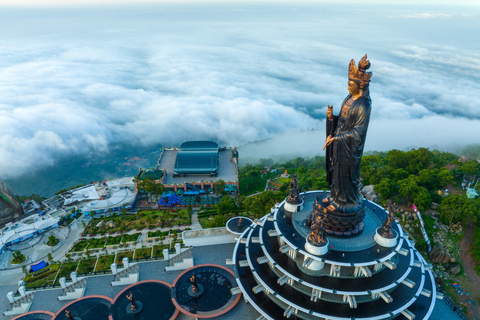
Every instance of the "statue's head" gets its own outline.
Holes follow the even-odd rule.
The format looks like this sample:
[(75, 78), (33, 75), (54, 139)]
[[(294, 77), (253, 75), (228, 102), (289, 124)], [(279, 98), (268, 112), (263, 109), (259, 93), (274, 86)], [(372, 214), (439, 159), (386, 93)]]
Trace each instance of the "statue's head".
[(372, 76), (372, 72), (366, 72), (366, 70), (370, 68), (370, 63), (367, 59), (367, 54), (365, 54), (360, 60), (358, 64), (358, 69), (353, 58), (350, 62), (348, 72), (348, 89), (351, 95), (356, 95), (365, 92), (368, 88), (369, 83)]

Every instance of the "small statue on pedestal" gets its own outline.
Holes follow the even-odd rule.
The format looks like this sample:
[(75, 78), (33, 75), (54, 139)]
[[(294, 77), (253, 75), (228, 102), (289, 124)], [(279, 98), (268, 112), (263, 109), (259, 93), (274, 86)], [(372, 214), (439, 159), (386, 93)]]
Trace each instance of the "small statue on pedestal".
[(287, 198), (286, 201), (291, 204), (299, 204), (303, 201), (302, 200), (299, 194), (298, 185), (298, 181), (296, 175), (295, 173), (290, 184), (290, 188), (289, 189), (290, 193)]
[(395, 237), (393, 233), (392, 232), (392, 224), (395, 218), (394, 208), (395, 204), (389, 204), (388, 207), (389, 214), (385, 221), (383, 223), (380, 229), (380, 235), (385, 238), (391, 239)]
[(74, 318), (69, 309), (65, 309), (65, 314), (68, 320), (74, 320)]
[(136, 301), (132, 291), (131, 290), (127, 296), (126, 294), (126, 298), (131, 302), (127, 305), (127, 309), (126, 310), (128, 314), (135, 314), (139, 313), (142, 309), (143, 308), (143, 304), (139, 301)]
[(309, 236), (308, 239), (313, 245), (318, 246), (322, 246), (326, 244), (327, 244), (327, 239), (323, 223), (323, 221), (318, 221), (320, 222), (313, 222), (310, 227), (312, 231)]
[(65, 316), (66, 316), (68, 320), (82, 320), (82, 319), (78, 317), (74, 317), (69, 309), (65, 309)]
[(196, 298), (198, 298), (203, 295), (204, 291), (204, 289), (202, 285), (197, 283), (197, 277), (193, 273), (189, 279), (189, 280), (192, 285), (188, 287), (188, 289), (187, 291), (190, 296)]
[(133, 295), (133, 292), (131, 291), (130, 290), (129, 295), (126, 296), (127, 298), (131, 303), (131, 309), (133, 312), (137, 311), (138, 307), (138, 306), (135, 299)]
[(240, 230), (243, 226), (242, 222), (242, 218), (240, 217), (238, 221), (238, 228), (240, 228)]
[(199, 288), (197, 283), (196, 278), (194, 274), (192, 274), (190, 278), (190, 282), (192, 283), (192, 292), (196, 293), (197, 291), (198, 293)]

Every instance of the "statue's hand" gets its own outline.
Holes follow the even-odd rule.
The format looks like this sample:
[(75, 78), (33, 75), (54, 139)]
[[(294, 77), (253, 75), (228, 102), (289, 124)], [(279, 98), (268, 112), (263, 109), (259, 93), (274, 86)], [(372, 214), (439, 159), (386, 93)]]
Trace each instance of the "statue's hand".
[(333, 143), (334, 139), (334, 137), (330, 135), (329, 135), (326, 140), (325, 144), (322, 150), (323, 150), (328, 146)]
[(329, 120), (333, 120), (333, 105), (328, 105), (327, 108), (327, 119)]

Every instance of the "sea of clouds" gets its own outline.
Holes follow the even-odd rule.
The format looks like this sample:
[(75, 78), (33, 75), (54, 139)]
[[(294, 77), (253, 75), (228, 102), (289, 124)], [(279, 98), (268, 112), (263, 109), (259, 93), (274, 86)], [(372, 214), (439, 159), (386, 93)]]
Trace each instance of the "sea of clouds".
[[(474, 40), (480, 27), (480, 9), (468, 7), (415, 7), (327, 5), (298, 5), (158, 4), (156, 5), (102, 6), (59, 8), (2, 8), (0, 14), (0, 68), (0, 178), (14, 177), (41, 167), (53, 165), (58, 158), (108, 152), (111, 144), (177, 145), (186, 140), (212, 139), (229, 146), (243, 146), (244, 157), (263, 158), (283, 153), (307, 156), (319, 154), (324, 141), (324, 121), (327, 104), (333, 104), (336, 113), (346, 93), (347, 67), (351, 58), (358, 60), (367, 52), (372, 65), (371, 95), (373, 102), (372, 116), (366, 146), (367, 150), (401, 149), (422, 146), (447, 150), (457, 146), (477, 142), (480, 135), (480, 43)], [(265, 139), (269, 141), (255, 147), (247, 143)]]

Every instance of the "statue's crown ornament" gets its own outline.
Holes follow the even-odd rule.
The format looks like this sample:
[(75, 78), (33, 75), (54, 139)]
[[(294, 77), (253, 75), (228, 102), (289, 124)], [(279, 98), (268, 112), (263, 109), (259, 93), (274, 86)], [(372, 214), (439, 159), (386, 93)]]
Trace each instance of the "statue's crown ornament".
[(366, 72), (366, 70), (370, 68), (370, 63), (367, 59), (367, 54), (365, 54), (360, 60), (358, 64), (358, 69), (353, 58), (350, 62), (348, 72), (348, 78), (351, 80), (356, 80), (361, 81), (364, 85), (369, 83), (372, 76), (372, 72)]

